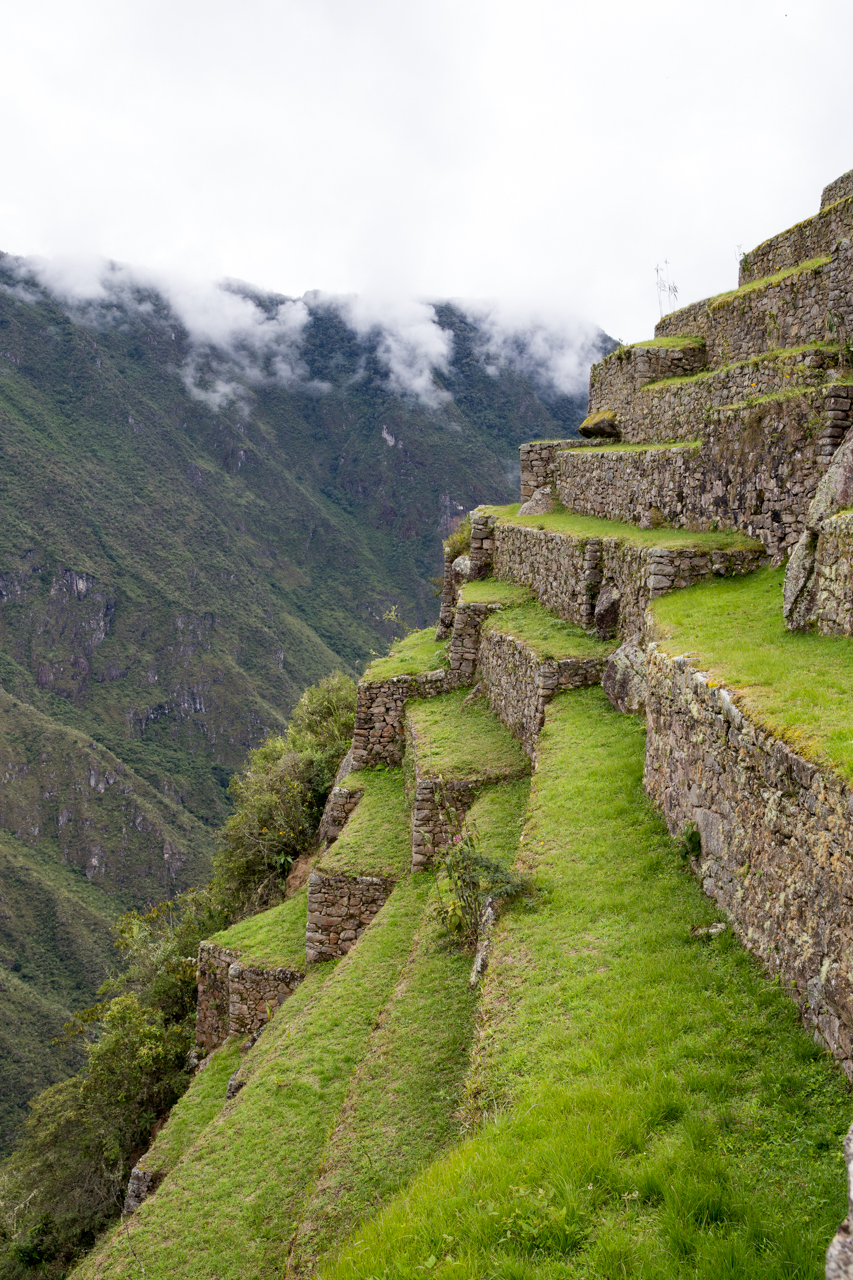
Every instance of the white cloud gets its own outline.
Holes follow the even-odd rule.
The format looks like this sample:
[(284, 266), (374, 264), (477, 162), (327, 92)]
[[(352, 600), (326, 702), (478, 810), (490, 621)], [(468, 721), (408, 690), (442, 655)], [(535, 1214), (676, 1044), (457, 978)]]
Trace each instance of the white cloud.
[(529, 378), (542, 394), (573, 396), (587, 391), (590, 364), (599, 357), (600, 330), (576, 316), (545, 307), (533, 308), (516, 303), (473, 300), (455, 300), (454, 304), (476, 324), (480, 335), (480, 356), (486, 368), (496, 373), (504, 365)]

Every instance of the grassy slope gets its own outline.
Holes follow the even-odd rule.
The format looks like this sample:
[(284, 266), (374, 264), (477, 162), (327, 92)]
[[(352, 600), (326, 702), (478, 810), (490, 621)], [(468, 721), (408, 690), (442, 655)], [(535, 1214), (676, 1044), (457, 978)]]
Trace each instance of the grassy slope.
[(466, 707), (465, 702), (469, 690), (462, 690), (430, 699), (407, 704), (406, 714), (417, 735), (419, 768), (429, 777), (441, 775), (448, 779), (459, 779), (483, 777), (520, 777), (529, 771), (529, 762), (522, 748), (480, 698)]
[[(204, 1131), (190, 1155), (134, 1217), (131, 1231), (134, 1248), (151, 1276), (167, 1272), (175, 1280), (192, 1277), (249, 1280), (282, 1272), (307, 1194), (320, 1171), (326, 1142), (339, 1116), (354, 1073), (365, 1054), (374, 1027), (395, 988), (411, 950), (415, 931), (432, 884), (427, 876), (399, 885), (356, 947), (325, 980), (313, 972), (265, 1031), (250, 1060), (248, 1084)], [(135, 1276), (138, 1271), (117, 1232), (112, 1246), (80, 1267), (79, 1276)], [(287, 1009), (301, 997), (295, 1018)]]
[(492, 506), (482, 508), (486, 513), (496, 515), (500, 521), (530, 528), (536, 528), (580, 538), (618, 538), (642, 547), (697, 548), (701, 550), (745, 548), (758, 545), (755, 541), (742, 534), (734, 532), (695, 532), (663, 526), (655, 529), (642, 529), (636, 526), (596, 517), (584, 516), (562, 510), (538, 516), (518, 517), (519, 504), (510, 504), (502, 507)]
[(542, 739), (522, 860), (540, 884), (537, 910), (507, 912), (499, 927), (483, 994), (466, 1109), (473, 1135), (417, 1178), (382, 1214), (348, 1241), (337, 1262), (321, 1270), (326, 1280), (490, 1277), (644, 1278), (818, 1277), (823, 1251), (846, 1207), (840, 1140), (850, 1119), (847, 1090), (837, 1071), (798, 1026), (793, 1007), (728, 933), (711, 942), (691, 938), (690, 927), (710, 923), (714, 914), (642, 793), (643, 727), (612, 710), (600, 690), (584, 690), (555, 698)]
[(418, 674), (439, 669), (446, 665), (447, 651), (447, 641), (436, 641), (434, 626), (408, 634), (405, 638), (394, 642), (388, 655), (374, 660), (365, 671), (363, 679), (369, 681), (381, 681), (405, 674)]
[(798, 751), (817, 762), (828, 763), (848, 779), (853, 779), (853, 744), (850, 709), (853, 704), (853, 648), (849, 640), (787, 630), (782, 619), (782, 591), (785, 569), (763, 570), (742, 578), (720, 579), (663, 597), (653, 605), (657, 638), (671, 654), (689, 654), (693, 663), (733, 690), (743, 710)]
[(238, 922), (229, 928), (211, 936), (209, 941), (228, 950), (243, 960), (246, 965), (271, 968), (280, 967), (302, 972), (305, 964), (306, 903), (307, 890), (303, 889), (277, 906)]
[(364, 795), (348, 820), (341, 834), (317, 863), (316, 870), (330, 875), (367, 876), (372, 875), (398, 878), (408, 872), (411, 860), (410, 816), (405, 796), (402, 770), (375, 769), (356, 772), (348, 776), (344, 785), (353, 790), (363, 789)]

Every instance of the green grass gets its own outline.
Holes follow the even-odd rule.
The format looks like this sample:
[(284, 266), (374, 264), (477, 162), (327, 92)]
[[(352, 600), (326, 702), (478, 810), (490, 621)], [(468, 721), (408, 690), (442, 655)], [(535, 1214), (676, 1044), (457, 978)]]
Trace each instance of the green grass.
[(790, 1280), (820, 1277), (826, 1245), (847, 1207), (841, 1142), (849, 1122), (849, 1093), (840, 1073), (799, 1026), (793, 1006), (728, 932), (712, 941), (691, 938), (691, 927), (712, 922), (716, 909), (689, 874), (642, 791), (643, 727), (635, 718), (619, 716), (597, 688), (558, 696), (548, 711), (521, 862), (538, 880), (536, 909), (512, 908), (500, 920), (485, 982), (463, 1113), (472, 1135), (419, 1175), (378, 1217), (358, 1230), (321, 1274), (323, 1280), (418, 1279), (427, 1273), (448, 1280), (616, 1280), (625, 1276), (657, 1280)]
[(238, 922), (229, 928), (211, 936), (208, 941), (230, 951), (248, 966), (271, 968), (287, 968), (302, 972), (305, 967), (306, 902), (307, 890), (302, 890), (277, 906)]
[(417, 735), (419, 768), (426, 777), (442, 776), (449, 780), (485, 778), (517, 778), (529, 773), (529, 761), (520, 745), (489, 709), (484, 700), (478, 699), (467, 706), (463, 705), (469, 691), (464, 689), (432, 699), (408, 703), (406, 713)]
[(228, 1041), (211, 1055), (202, 1071), (194, 1077), (188, 1089), (171, 1110), (167, 1121), (150, 1148), (138, 1162), (145, 1170), (165, 1174), (175, 1167), (180, 1159), (190, 1150), (209, 1123), (219, 1114), (225, 1102), (228, 1081), (241, 1064), (241, 1053), (239, 1039)]
[(351, 790), (364, 789), (364, 795), (346, 823), (341, 834), (317, 863), (317, 870), (330, 875), (372, 875), (399, 878), (409, 871), (411, 860), (410, 816), (405, 796), (402, 770), (371, 769), (352, 773), (344, 784)]
[(829, 263), (831, 259), (829, 255), (821, 255), (792, 267), (785, 268), (771, 275), (749, 282), (735, 290), (725, 292), (710, 299), (708, 305), (710, 311), (730, 305), (746, 295), (775, 285), (785, 280), (816, 269)]
[(420, 631), (416, 631), (393, 643), (387, 656), (375, 659), (366, 669), (363, 677), (363, 681), (383, 681), (399, 675), (415, 675), (439, 669), (447, 665), (447, 641), (435, 641), (435, 628), (431, 627)]
[(736, 369), (746, 370), (751, 366), (756, 366), (764, 363), (788, 361), (807, 351), (822, 351), (836, 354), (839, 350), (839, 344), (821, 341), (785, 348), (778, 348), (760, 353), (746, 360), (716, 366), (690, 375), (670, 377), (647, 383), (641, 388), (641, 392), (655, 391), (671, 386), (688, 386), (700, 383), (729, 374)]
[[(625, 443), (617, 442), (594, 446), (584, 450), (583, 453), (606, 453), (615, 452), (619, 453), (628, 452), (642, 453), (674, 449), (699, 449), (703, 443), (701, 439), (687, 441), (670, 441), (659, 443)], [(671, 381), (683, 381), (680, 379), (672, 379)]]
[(539, 516), (518, 517), (519, 503), (500, 507), (494, 506), (481, 508), (486, 514), (495, 515), (501, 523), (509, 523), (528, 528), (536, 528), (580, 539), (599, 538), (616, 538), (644, 547), (655, 546), (677, 548), (695, 548), (703, 550), (753, 548), (760, 544), (744, 535), (732, 532), (696, 532), (664, 526), (653, 529), (644, 529), (621, 522), (577, 514), (562, 510)]
[(183, 1160), (129, 1223), (130, 1252), (126, 1230), (118, 1227), (98, 1254), (83, 1262), (74, 1274), (79, 1277), (139, 1277), (141, 1263), (148, 1277), (178, 1280), (254, 1280), (282, 1274), (306, 1198), (322, 1172), (325, 1149), (381, 1017), (402, 977), (426, 903), (433, 891), (432, 876), (411, 877), (397, 887), (357, 946), (338, 965), (314, 965), (304, 983), (276, 1014), (246, 1062), (247, 1085), (207, 1125)]
[(422, 918), (408, 961), (369, 1041), (367, 1052), (354, 1076), (337, 1123), (324, 1150), (321, 1171), (305, 1201), (290, 1263), (298, 1274), (311, 1274), (316, 1258), (324, 1255), (364, 1219), (369, 1217), (457, 1137), (458, 1123), (453, 1114), (460, 1103), (477, 998), (467, 983), (472, 958), (456, 946), (440, 923), (437, 901), (432, 897)]
[(523, 605), (508, 608), (495, 613), (484, 621), (483, 629), (513, 636), (528, 646), (540, 659), (582, 658), (605, 657), (613, 651), (614, 645), (590, 636), (580, 628), (561, 620), (537, 602), (532, 601)]
[(660, 337), (631, 344), (631, 349), (640, 348), (644, 349), (657, 348), (683, 349), (701, 347), (706, 343), (704, 337), (695, 335), (675, 335), (668, 337)]
[(486, 786), (477, 797), (465, 818), (465, 826), (477, 834), (482, 852), (506, 866), (512, 866), (516, 860), (525, 819), (531, 784), (529, 777)]
[(744, 577), (714, 580), (659, 599), (653, 606), (657, 637), (668, 652), (689, 654), (694, 665), (734, 691), (743, 710), (777, 736), (814, 761), (831, 765), (849, 780), (853, 780), (853, 645), (847, 638), (788, 631), (782, 620), (782, 592), (785, 569), (765, 569)]
[(512, 583), (493, 578), (485, 578), (463, 584), (459, 593), (459, 599), (463, 604), (478, 603), (492, 603), (507, 606), (514, 606), (529, 602), (533, 597), (532, 590), (521, 584)]

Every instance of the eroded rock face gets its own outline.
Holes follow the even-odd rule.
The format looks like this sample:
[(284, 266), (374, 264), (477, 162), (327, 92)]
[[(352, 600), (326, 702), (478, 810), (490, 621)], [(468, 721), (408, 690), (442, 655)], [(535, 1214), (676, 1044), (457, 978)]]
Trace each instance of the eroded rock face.
[(853, 505), (853, 434), (849, 434), (837, 450), (827, 471), (820, 481), (808, 510), (806, 525), (807, 529), (817, 532), (823, 519)]
[(826, 1264), (826, 1280), (853, 1280), (853, 1124), (844, 1140), (844, 1151), (847, 1171), (848, 1189), (848, 1215), (841, 1224), (827, 1251)]
[(815, 533), (808, 529), (803, 532), (792, 553), (785, 574), (783, 594), (783, 615), (787, 626), (793, 630), (806, 629), (814, 612), (816, 589), (816, 553), (818, 537)]
[(622, 713), (645, 714), (647, 690), (646, 659), (645, 654), (639, 643), (639, 637), (635, 636), (623, 644), (609, 659), (602, 678), (602, 687), (611, 704)]
[(471, 578), (472, 572), (472, 563), (469, 555), (464, 554), (457, 557), (452, 563), (452, 569), (456, 583), (466, 582)]
[(792, 553), (786, 570), (783, 599), (783, 615), (788, 629), (803, 630), (813, 625), (818, 593), (817, 564), (818, 542), (823, 522), (853, 504), (853, 432), (849, 434), (837, 450), (827, 471), (820, 481), (808, 509), (805, 528)]
[(554, 501), (553, 494), (549, 485), (536, 489), (530, 498), (519, 509), (519, 516), (532, 516), (550, 513), (554, 507)]

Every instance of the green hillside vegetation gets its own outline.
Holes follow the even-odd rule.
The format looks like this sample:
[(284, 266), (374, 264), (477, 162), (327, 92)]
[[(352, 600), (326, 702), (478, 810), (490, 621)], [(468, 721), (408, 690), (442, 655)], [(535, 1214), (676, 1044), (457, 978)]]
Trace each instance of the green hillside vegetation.
[(720, 579), (698, 585), (653, 602), (657, 640), (672, 654), (688, 653), (693, 664), (730, 689), (745, 712), (800, 753), (818, 763), (826, 764), (853, 781), (853, 741), (850, 709), (853, 704), (853, 650), (848, 639), (787, 630), (782, 615), (783, 569), (765, 569), (741, 578)]
[[(457, 516), (489, 494), (511, 496), (518, 443), (531, 434), (566, 432), (584, 416), (581, 400), (544, 401), (529, 381), (505, 368), (497, 378), (483, 368), (477, 328), (451, 306), (440, 307), (440, 322), (454, 332), (454, 360), (441, 379), (454, 398), (438, 411), (392, 394), (373, 337), (362, 340), (329, 307), (315, 307), (303, 337), (306, 379), (325, 393), (275, 379), (273, 365), (248, 376), (242, 352), (197, 348), (158, 294), (134, 289), (71, 313), (33, 280), (22, 285), (18, 263), (0, 254), (0, 698), (0, 828), (38, 852), (35, 868), (58, 862), (86, 872), (101, 895), (101, 933), (120, 910), (152, 904), (210, 877), (213, 834), (229, 814), (228, 780), (268, 731), (280, 732), (303, 689), (336, 667), (354, 675), (394, 634), (394, 616), (423, 627), (438, 610), (429, 580), (441, 562), (441, 538)], [(14, 1003), (8, 1028), (31, 1067), (0, 1069), (0, 1144), (33, 1089), (66, 1068)], [(64, 1017), (90, 1003), (114, 953), (104, 950), (81, 988), (61, 995), (40, 983), (52, 943), (30, 985)], [(235, 397), (215, 409), (203, 397), (219, 379), (235, 387)], [(192, 361), (199, 393), (191, 394), (183, 375)], [(254, 294), (261, 311), (283, 300)], [(122, 780), (98, 790), (107, 772)]]

